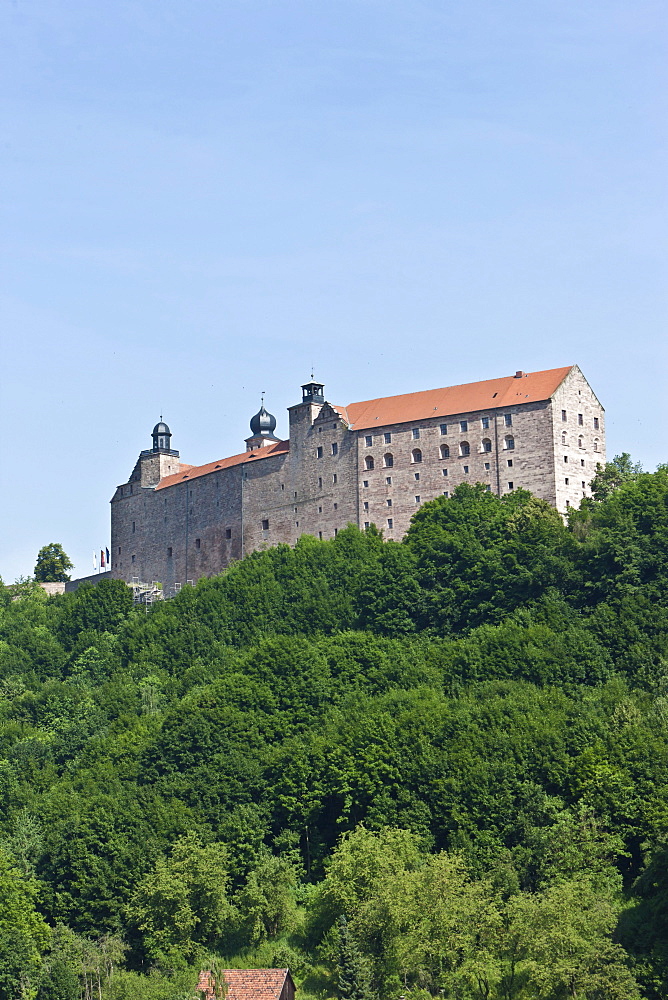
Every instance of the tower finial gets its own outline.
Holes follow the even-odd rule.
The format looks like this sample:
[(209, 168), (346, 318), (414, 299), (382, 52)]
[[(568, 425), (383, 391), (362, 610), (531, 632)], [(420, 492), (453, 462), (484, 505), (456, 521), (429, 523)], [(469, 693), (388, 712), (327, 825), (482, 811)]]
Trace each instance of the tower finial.
[(264, 407), (264, 403), (265, 391), (262, 391), (261, 394), (261, 407)]

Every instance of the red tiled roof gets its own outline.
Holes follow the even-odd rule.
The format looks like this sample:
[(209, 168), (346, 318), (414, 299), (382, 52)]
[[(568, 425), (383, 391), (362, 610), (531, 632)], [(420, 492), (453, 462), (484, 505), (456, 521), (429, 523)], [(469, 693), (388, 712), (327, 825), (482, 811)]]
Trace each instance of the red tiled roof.
[(549, 399), (570, 371), (572, 366), (525, 374), (521, 377), (510, 376), (457, 386), (412, 393), (353, 403), (345, 407), (334, 407), (354, 430), (359, 430), (401, 423), (411, 422), (438, 416), (449, 416), (521, 403), (542, 401)]
[[(223, 970), (223, 975), (227, 985), (226, 1000), (279, 1000), (284, 986), (289, 973), (289, 969), (263, 969), (235, 970)], [(213, 977), (211, 971), (205, 970), (200, 973), (197, 990), (205, 994), (207, 999), (214, 996), (213, 989)]]
[(156, 489), (164, 488), (223, 469), (255, 461), (289, 451), (289, 441), (282, 441), (275, 444), (249, 451), (200, 466), (192, 466), (182, 465), (179, 472), (165, 477), (159, 482)]

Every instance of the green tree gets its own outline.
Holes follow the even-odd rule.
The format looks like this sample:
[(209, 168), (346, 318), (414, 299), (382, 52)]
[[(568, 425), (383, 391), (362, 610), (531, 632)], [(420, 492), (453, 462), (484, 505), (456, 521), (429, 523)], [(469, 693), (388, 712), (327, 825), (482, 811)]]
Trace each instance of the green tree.
[(233, 923), (235, 911), (227, 896), (228, 876), (227, 852), (223, 844), (203, 845), (197, 836), (191, 833), (176, 842), (169, 857), (158, 859), (153, 869), (140, 882), (129, 907), (129, 917), (142, 934), (144, 951), (149, 960), (164, 969), (182, 969), (195, 959), (204, 947), (214, 947)]
[(340, 1000), (367, 1000), (371, 997), (370, 978), (368, 963), (364, 958), (357, 944), (351, 936), (345, 915), (340, 915), (338, 922), (339, 942), (337, 972), (337, 989)]
[(38, 553), (34, 573), (35, 579), (39, 582), (65, 582), (70, 580), (68, 573), (74, 566), (60, 543), (51, 543), (42, 547)]
[(49, 929), (36, 910), (37, 884), (15, 867), (6, 853), (0, 847), (0, 1000), (31, 1000), (35, 997), (42, 964), (42, 955), (51, 939)]
[(602, 467), (598, 465), (596, 475), (591, 483), (592, 496), (598, 501), (604, 500), (623, 484), (630, 481), (642, 472), (642, 464), (633, 462), (629, 453), (624, 452), (620, 455), (614, 457), (612, 461), (607, 463)]

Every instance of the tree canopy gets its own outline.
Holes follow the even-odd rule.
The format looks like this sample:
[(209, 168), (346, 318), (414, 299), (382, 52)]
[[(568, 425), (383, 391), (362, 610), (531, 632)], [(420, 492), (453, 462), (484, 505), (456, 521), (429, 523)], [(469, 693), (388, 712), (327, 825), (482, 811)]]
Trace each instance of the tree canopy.
[(664, 874), (668, 821), (668, 470), (645, 474), (622, 456), (592, 498), (567, 520), (523, 490), (500, 499), (478, 486), (465, 486), (420, 508), (403, 543), (349, 527), (330, 542), (303, 537), (297, 545), (258, 552), (154, 607), (137, 609), (125, 584), (112, 580), (52, 598), (36, 585), (0, 589), (0, 996), (52, 1000), (192, 997), (199, 967), (289, 966), (305, 998), (352, 1000), (516, 1000), (664, 998), (668, 987), (668, 959), (662, 930), (668, 899)]

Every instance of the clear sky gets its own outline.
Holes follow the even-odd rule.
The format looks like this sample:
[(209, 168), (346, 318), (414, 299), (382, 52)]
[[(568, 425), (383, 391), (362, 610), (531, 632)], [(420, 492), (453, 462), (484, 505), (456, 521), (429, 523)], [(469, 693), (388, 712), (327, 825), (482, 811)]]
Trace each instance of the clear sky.
[(109, 544), (109, 498), (128, 474), (162, 412), (183, 460), (196, 464), (240, 452), (263, 389), (281, 435), (287, 435), (286, 407), (296, 401), (313, 364), (331, 402), (339, 403), (578, 363), (607, 409), (608, 455), (626, 450), (650, 469), (668, 460), (666, 390), (666, 178), (667, 8), (664, 0), (27, 0), (0, 0), (0, 393), (1, 407), (0, 574), (6, 582), (32, 572), (37, 551), (46, 542), (61, 541), (82, 576), (91, 570), (92, 551)]

